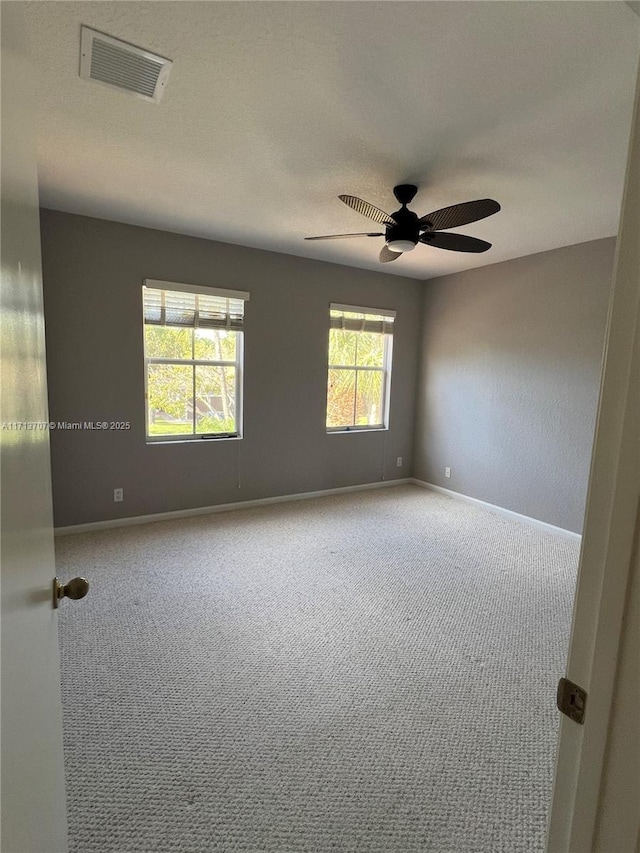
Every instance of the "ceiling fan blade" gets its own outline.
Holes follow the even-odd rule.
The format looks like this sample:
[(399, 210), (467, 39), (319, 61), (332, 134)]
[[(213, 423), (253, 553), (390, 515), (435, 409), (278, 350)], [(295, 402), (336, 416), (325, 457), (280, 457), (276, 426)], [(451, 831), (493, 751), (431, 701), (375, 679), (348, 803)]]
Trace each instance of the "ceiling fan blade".
[(422, 217), (418, 221), (419, 228), (428, 228), (435, 231), (457, 227), (474, 222), (494, 214), (501, 209), (499, 203), (491, 199), (480, 199), (446, 207), (430, 213)]
[(403, 253), (397, 253), (392, 251), (385, 245), (382, 249), (379, 256), (379, 261), (383, 263), (393, 261), (399, 258)]
[(439, 248), (453, 251), (475, 253), (479, 253), (484, 252), (491, 248), (492, 244), (482, 240), (468, 236), (454, 233), (436, 232), (429, 232), (420, 236), (419, 241), (425, 244)]
[(367, 232), (362, 233), (344, 234), (322, 236), (306, 237), (303, 239), (308, 240), (318, 240), (339, 239), (355, 237), (361, 237), (365, 236), (370, 237), (379, 237), (385, 235), (381, 232), (375, 233)]
[(361, 214), (381, 224), (390, 225), (394, 225), (398, 223), (388, 214), (371, 204), (357, 197), (349, 195), (339, 195), (339, 199), (347, 205)]

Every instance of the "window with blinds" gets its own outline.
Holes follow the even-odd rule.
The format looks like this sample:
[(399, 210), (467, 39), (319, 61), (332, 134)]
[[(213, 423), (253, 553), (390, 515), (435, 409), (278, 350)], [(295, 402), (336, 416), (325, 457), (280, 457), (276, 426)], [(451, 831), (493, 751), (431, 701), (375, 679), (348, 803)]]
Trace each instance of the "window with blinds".
[(201, 287), (146, 279), (143, 288), (143, 304), (147, 441), (190, 440), (239, 437), (241, 433), (242, 379), (244, 310), (250, 294), (243, 292)]
[(326, 424), (328, 432), (353, 431), (372, 429), (384, 429), (388, 427), (393, 335), (396, 312), (332, 304), (329, 313), (328, 375)]

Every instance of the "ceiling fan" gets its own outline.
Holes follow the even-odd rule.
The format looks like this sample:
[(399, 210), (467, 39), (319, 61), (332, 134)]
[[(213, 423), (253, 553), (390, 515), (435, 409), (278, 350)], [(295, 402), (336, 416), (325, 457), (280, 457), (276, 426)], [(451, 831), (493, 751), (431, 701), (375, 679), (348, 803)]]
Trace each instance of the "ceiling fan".
[(501, 209), (499, 204), (491, 199), (481, 199), (449, 206), (420, 217), (406, 207), (414, 197), (418, 189), (415, 185), (403, 184), (395, 187), (393, 193), (402, 206), (399, 210), (390, 215), (366, 201), (352, 195), (339, 195), (340, 200), (358, 212), (380, 224), (385, 226), (385, 232), (369, 232), (309, 237), (305, 240), (322, 240), (358, 237), (385, 237), (385, 243), (379, 255), (380, 262), (394, 261), (404, 253), (413, 250), (420, 243), (452, 251), (478, 253), (486, 251), (492, 246), (488, 242), (462, 234), (446, 233), (442, 230), (465, 225), (492, 215)]

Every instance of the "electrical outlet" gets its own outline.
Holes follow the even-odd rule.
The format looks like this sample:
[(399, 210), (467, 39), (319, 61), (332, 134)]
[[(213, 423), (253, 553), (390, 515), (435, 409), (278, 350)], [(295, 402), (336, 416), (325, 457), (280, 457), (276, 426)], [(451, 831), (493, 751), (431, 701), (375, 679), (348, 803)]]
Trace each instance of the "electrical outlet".
[(115, 488), (114, 491), (114, 502), (122, 502), (123, 500), (123, 488)]
[(401, 467), (403, 463), (403, 457), (399, 456), (398, 456), (396, 461), (397, 467)]
[(449, 467), (445, 467), (445, 476), (446, 478), (450, 478), (451, 476), (451, 468)]

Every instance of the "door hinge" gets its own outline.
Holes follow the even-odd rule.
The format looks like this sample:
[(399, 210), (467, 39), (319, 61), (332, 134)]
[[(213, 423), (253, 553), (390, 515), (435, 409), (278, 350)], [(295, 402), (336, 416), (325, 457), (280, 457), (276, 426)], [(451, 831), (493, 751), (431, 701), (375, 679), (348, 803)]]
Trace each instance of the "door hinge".
[(587, 698), (586, 690), (564, 677), (559, 680), (557, 691), (557, 706), (559, 710), (580, 725), (584, 724), (585, 713)]

